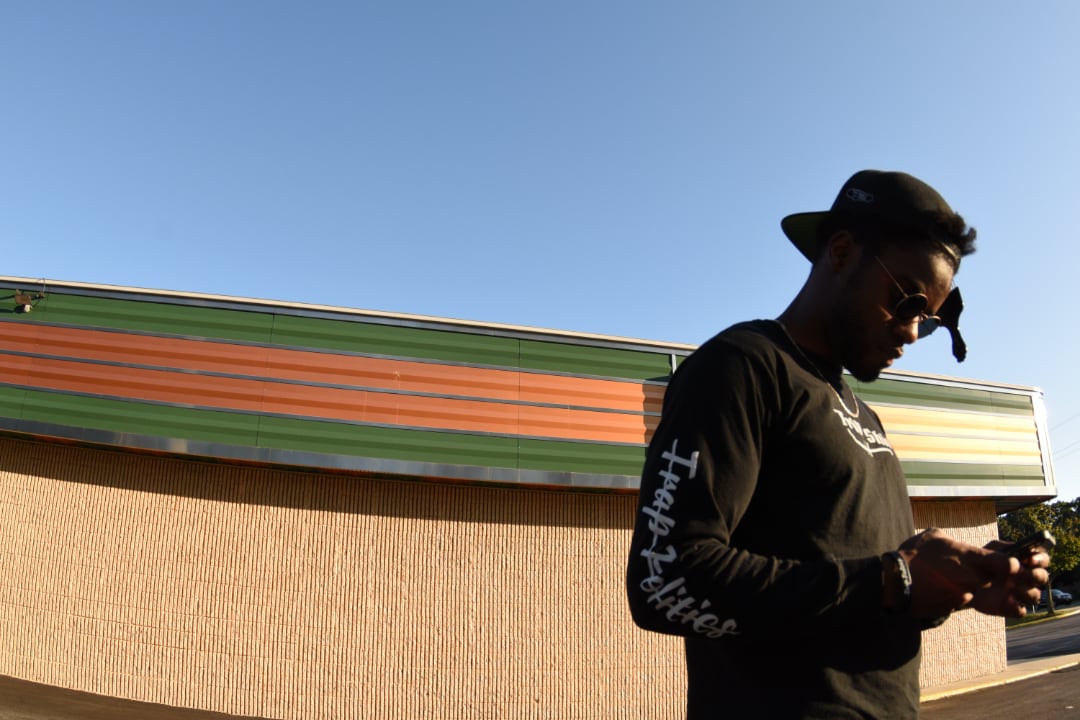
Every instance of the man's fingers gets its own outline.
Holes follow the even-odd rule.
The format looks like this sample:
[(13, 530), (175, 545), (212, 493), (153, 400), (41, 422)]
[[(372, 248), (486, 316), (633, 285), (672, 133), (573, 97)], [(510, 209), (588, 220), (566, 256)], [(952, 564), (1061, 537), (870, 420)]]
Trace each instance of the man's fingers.
[(976, 565), (986, 575), (986, 579), (990, 581), (1019, 573), (1021, 569), (1021, 562), (1016, 558), (1001, 552), (979, 548), (972, 548), (972, 553), (979, 556)]
[(1022, 564), (1030, 567), (1045, 568), (1049, 567), (1050, 558), (1047, 552), (1039, 550), (1040, 551), (1027, 556), (1021, 559)]

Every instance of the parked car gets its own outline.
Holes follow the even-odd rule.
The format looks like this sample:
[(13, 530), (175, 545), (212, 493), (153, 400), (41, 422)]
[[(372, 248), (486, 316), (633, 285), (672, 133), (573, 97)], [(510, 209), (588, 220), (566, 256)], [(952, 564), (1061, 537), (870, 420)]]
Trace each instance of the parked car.
[[(1055, 606), (1072, 604), (1073, 597), (1070, 593), (1054, 588), (1051, 592)], [(1040, 607), (1045, 607), (1047, 604), (1047, 594), (1044, 589), (1039, 604)]]

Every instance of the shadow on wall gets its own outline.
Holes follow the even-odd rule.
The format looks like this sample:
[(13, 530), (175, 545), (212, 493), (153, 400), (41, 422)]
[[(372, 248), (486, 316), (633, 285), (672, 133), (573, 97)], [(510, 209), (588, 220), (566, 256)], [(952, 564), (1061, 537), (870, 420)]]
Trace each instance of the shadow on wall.
[(130, 492), (169, 495), (212, 502), (270, 506), (331, 513), (350, 513), (414, 519), (560, 527), (631, 529), (636, 508), (636, 493), (545, 489), (458, 483), (420, 479), (384, 478), (349, 474), (319, 473), (161, 456), (107, 448), (0, 436), (0, 475), (13, 474), (69, 483), (89, 484)]

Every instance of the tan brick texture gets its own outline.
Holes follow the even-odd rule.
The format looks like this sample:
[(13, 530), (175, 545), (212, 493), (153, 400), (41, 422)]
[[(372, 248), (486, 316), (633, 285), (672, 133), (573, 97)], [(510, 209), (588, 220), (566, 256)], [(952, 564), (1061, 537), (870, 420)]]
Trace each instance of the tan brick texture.
[[(404, 720), (514, 719), (671, 719), (682, 717), (685, 678), (680, 640), (638, 631), (625, 610), (623, 570), (636, 499), (630, 494), (552, 491), (384, 480), (199, 462), (0, 437), (0, 674), (110, 696), (252, 716), (287, 719), (400, 718)], [(925, 635), (923, 686), (994, 672), (1005, 665), (1002, 621), (967, 612)], [(915, 503), (916, 525), (941, 527), (979, 544), (997, 535), (991, 502)]]
[(416, 482), (399, 482), (228, 466), (2, 438), (0, 449), (0, 674), (123, 698), (272, 718), (399, 718), (411, 720), (538, 718), (678, 718), (683, 707), (684, 672), (679, 641), (638, 631), (630, 621), (623, 596), (625, 555), (636, 499), (628, 494), (550, 492)]
[[(920, 681), (923, 688), (974, 678), (1004, 670), (1006, 666), (1006, 640), (1004, 620), (968, 610), (953, 614), (942, 626), (923, 633), (923, 655)], [(920, 529), (935, 527), (942, 528), (959, 539), (980, 546), (998, 538), (995, 507), (993, 501), (970, 501), (940, 502), (918, 501), (913, 503), (915, 525)]]

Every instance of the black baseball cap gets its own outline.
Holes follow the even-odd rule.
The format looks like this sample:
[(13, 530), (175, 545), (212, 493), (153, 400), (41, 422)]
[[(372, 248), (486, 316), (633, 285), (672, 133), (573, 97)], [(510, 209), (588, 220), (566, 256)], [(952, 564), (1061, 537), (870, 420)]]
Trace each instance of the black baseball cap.
[(954, 212), (941, 195), (929, 185), (907, 173), (891, 171), (863, 170), (856, 173), (843, 185), (830, 210), (787, 215), (781, 222), (783, 231), (800, 252), (813, 262), (816, 258), (818, 247), (818, 228), (824, 219), (834, 213), (855, 219), (862, 218), (872, 219), (896, 225), (916, 228), (929, 227), (934, 218), (944, 215), (951, 216)]

